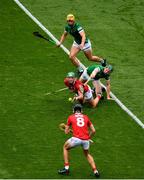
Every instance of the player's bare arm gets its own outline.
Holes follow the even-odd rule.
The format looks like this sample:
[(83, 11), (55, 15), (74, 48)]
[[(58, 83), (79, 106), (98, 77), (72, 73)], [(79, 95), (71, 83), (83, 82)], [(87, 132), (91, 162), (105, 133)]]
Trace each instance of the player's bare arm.
[(107, 80), (106, 85), (107, 98), (108, 99), (110, 99), (110, 80)]
[(83, 101), (84, 97), (83, 96), (83, 90), (84, 92), (83, 87), (80, 87), (80, 90), (78, 90), (78, 96), (76, 96), (75, 95), (74, 100), (78, 100)]
[(99, 68), (95, 68), (91, 74), (88, 79), (84, 84), (84, 85), (88, 84), (89, 81), (94, 78), (99, 71), (100, 71)]
[(70, 131), (70, 126), (66, 125), (65, 130), (65, 134), (68, 134)]
[(61, 37), (60, 40), (59, 44), (57, 44), (58, 47), (63, 43), (68, 33), (65, 31), (64, 32)]
[(89, 136), (92, 137), (96, 132), (96, 131), (92, 123), (90, 126), (90, 131)]

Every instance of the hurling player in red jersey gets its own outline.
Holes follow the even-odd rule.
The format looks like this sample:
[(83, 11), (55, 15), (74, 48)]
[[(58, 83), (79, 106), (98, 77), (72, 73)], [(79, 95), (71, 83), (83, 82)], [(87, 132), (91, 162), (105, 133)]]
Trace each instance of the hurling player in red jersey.
[(87, 85), (84, 85), (81, 81), (77, 79), (74, 72), (69, 72), (64, 80), (65, 85), (71, 90), (71, 91), (76, 93), (76, 96), (74, 96), (73, 100), (79, 101), (79, 102), (83, 104), (83, 103), (88, 102), (92, 107), (96, 107), (101, 97), (102, 96), (98, 96), (94, 99), (93, 97), (91, 88)]
[[(58, 173), (61, 174), (69, 174), (69, 150), (77, 146), (82, 146), (84, 154), (92, 169), (95, 176), (97, 177), (101, 176), (100, 175), (97, 169), (96, 165), (92, 156), (89, 152), (90, 140), (93, 134), (94, 136), (95, 132), (95, 129), (88, 116), (83, 114), (82, 113), (82, 108), (81, 104), (76, 104), (73, 108), (73, 113), (75, 114), (70, 115), (68, 118), (67, 124), (65, 130), (65, 134), (68, 134), (70, 131), (70, 125), (72, 128), (73, 132), (73, 136), (66, 141), (63, 147), (64, 164), (64, 168), (59, 170)], [(89, 130), (90, 127), (90, 132)]]

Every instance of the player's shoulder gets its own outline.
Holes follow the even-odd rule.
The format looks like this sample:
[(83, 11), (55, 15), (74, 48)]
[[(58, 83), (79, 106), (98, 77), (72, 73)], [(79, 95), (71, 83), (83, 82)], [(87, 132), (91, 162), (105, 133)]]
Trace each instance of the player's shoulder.
[(75, 26), (78, 30), (79, 31), (83, 29), (81, 25), (77, 22), (76, 21)]
[(83, 85), (82, 84), (82, 82), (81, 81), (77, 79), (75, 82), (75, 86)]
[(94, 64), (96, 65), (91, 65), (94, 66), (96, 68), (101, 68), (99, 69), (103, 68), (103, 66), (98, 64)]
[(82, 83), (78, 78), (75, 82), (75, 84), (82, 84)]
[(75, 21), (75, 26), (81, 26), (80, 23), (76, 22)]
[(104, 67), (102, 65), (98, 65), (98, 67), (100, 70), (104, 70)]
[(84, 118), (89, 119), (88, 115), (84, 114), (82, 114)]
[(83, 84), (80, 80), (76, 80), (75, 85), (76, 88), (78, 89), (82, 87), (83, 89)]
[(72, 114), (68, 116), (68, 119), (73, 119), (74, 118), (74, 114)]
[(99, 71), (103, 70), (104, 68), (104, 67), (98, 64), (94, 65), (92, 65), (92, 68), (95, 69), (99, 69)]
[(69, 31), (70, 27), (71, 28), (67, 23), (65, 26), (65, 30), (68, 31)]

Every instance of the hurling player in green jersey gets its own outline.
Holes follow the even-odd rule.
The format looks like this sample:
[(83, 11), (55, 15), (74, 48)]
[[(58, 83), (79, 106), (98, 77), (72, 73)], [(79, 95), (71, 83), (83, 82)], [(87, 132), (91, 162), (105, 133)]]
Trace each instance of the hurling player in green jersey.
[(86, 84), (92, 79), (93, 86), (95, 87), (96, 92), (96, 96), (101, 95), (102, 95), (102, 87), (100, 81), (101, 78), (104, 78), (106, 81), (106, 86), (107, 98), (108, 100), (111, 99), (110, 96), (110, 75), (113, 70), (113, 67), (110, 65), (106, 65), (108, 66), (104, 67), (100, 65), (94, 65), (90, 66), (85, 70), (84, 71), (80, 78), (80, 79), (83, 83), (85, 81), (84, 85), (85, 84)]
[(74, 41), (71, 48), (69, 57), (74, 65), (78, 67), (80, 66), (80, 62), (79, 61), (76, 57), (77, 54), (82, 50), (87, 58), (88, 59), (92, 61), (100, 62), (103, 66), (106, 66), (106, 59), (103, 59), (97, 56), (94, 56), (92, 53), (91, 43), (89, 39), (86, 36), (84, 29), (76, 22), (75, 23), (75, 18), (73, 14), (69, 14), (68, 16), (67, 14), (67, 25), (65, 27), (64, 32), (61, 37), (60, 40), (59, 44), (57, 44), (58, 47), (63, 43), (65, 39), (68, 34), (72, 35), (74, 37)]

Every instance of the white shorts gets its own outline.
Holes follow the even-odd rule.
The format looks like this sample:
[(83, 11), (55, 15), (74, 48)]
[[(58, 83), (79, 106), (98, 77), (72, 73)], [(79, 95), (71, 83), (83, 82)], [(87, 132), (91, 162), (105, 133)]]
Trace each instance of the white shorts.
[[(89, 39), (87, 43), (85, 43), (85, 44), (83, 48), (83, 49), (80, 50), (85, 51), (92, 49), (91, 48), (91, 43)], [(74, 46), (80, 48), (79, 44), (78, 44), (74, 41), (72, 46)]]
[(81, 75), (80, 78), (83, 78), (81, 79), (85, 81), (88, 80), (89, 76), (87, 73), (87, 68), (86, 68)]
[(70, 145), (71, 147), (82, 146), (84, 150), (88, 150), (90, 145), (90, 144), (89, 140), (82, 140), (78, 138), (74, 137), (72, 137), (67, 140), (67, 141)]
[(89, 90), (88, 91), (84, 93), (84, 99), (87, 100), (93, 99), (92, 91), (90, 87), (91, 86), (87, 86), (89, 87)]

